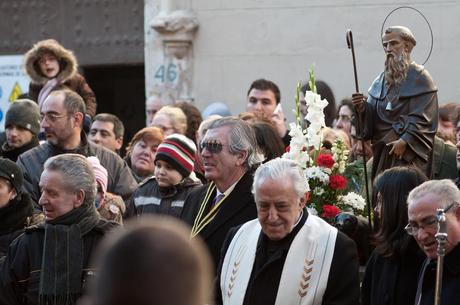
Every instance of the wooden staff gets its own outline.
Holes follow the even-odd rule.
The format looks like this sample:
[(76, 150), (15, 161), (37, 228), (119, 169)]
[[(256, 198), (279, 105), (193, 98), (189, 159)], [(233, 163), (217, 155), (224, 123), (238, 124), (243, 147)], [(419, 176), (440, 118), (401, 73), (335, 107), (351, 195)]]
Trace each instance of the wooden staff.
[[(371, 212), (371, 206), (369, 198), (368, 173), (367, 172), (365, 146), (365, 142), (362, 138), (361, 135), (364, 131), (361, 127), (360, 120), (358, 116), (359, 112), (355, 108), (354, 111), (357, 117), (356, 124), (357, 133), (361, 136), (358, 137), (361, 142), (362, 146), (362, 155), (364, 171), (365, 187), (366, 195), (366, 199), (368, 214), (368, 220), (369, 226), (372, 231)], [(346, 37), (347, 43), (348, 48), (351, 49), (352, 55), (354, 72), (355, 86), (355, 92), (359, 93), (359, 89), (357, 73), (357, 69), (355, 56), (353, 39), (352, 32), (349, 28), (346, 33)]]

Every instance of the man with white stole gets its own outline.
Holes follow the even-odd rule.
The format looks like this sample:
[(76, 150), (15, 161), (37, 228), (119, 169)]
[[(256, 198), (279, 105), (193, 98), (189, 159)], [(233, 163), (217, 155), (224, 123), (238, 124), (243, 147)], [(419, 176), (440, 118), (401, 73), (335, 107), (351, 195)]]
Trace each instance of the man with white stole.
[(354, 305), (359, 304), (358, 256), (354, 242), (318, 217), (307, 213), (305, 205), (308, 194), (307, 180), (296, 163), (290, 160), (277, 158), (261, 165), (254, 174), (253, 192), (256, 203), (258, 218), (230, 230), (224, 243), (216, 281), (216, 303), (227, 305), (250, 305), (265, 304), (288, 305), (292, 304), (311, 305), (329, 304)]

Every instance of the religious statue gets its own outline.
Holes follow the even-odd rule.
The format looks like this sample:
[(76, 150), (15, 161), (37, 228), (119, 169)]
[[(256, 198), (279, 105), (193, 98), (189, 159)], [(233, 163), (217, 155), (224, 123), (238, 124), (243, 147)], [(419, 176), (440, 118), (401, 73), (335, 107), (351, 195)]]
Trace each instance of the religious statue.
[(382, 38), (382, 43), (386, 54), (385, 69), (375, 80), (368, 91), (369, 97), (367, 98), (361, 93), (352, 94), (352, 100), (362, 127), (361, 136), (372, 141), (373, 156), (372, 179), (386, 169), (400, 165), (412, 165), (417, 167), (430, 177), (432, 168), (433, 145), (438, 123), (438, 107), (437, 88), (428, 72), (423, 66), (411, 61), (410, 55), (413, 48), (416, 44), (416, 39), (409, 28), (402, 26), (391, 26), (386, 29)]

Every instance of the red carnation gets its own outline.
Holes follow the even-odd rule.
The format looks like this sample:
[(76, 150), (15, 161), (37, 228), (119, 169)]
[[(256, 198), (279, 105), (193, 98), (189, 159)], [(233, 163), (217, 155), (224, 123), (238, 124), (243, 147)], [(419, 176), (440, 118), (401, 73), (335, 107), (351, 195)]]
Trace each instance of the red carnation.
[(286, 153), (290, 152), (290, 146), (289, 144), (286, 148), (285, 146), (285, 152), (288, 152)]
[(328, 168), (332, 168), (335, 162), (335, 161), (331, 155), (329, 154), (320, 154), (317, 159), (317, 165), (319, 166)]
[(330, 178), (329, 184), (332, 189), (337, 190), (343, 190), (346, 188), (347, 182), (346, 178), (340, 175), (331, 175)]
[(321, 217), (326, 218), (333, 218), (341, 212), (340, 209), (333, 205), (323, 205), (323, 212), (321, 215)]

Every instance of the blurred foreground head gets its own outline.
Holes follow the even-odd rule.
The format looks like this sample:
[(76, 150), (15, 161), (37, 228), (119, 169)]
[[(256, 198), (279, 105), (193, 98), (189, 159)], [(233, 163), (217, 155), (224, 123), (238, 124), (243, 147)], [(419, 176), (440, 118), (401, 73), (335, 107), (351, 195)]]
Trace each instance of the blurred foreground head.
[(190, 239), (190, 232), (188, 228), (177, 220), (171, 218), (150, 216), (126, 223), (125, 229), (119, 231), (108, 238), (103, 245), (97, 259), (99, 272), (92, 287), (90, 304), (97, 305), (147, 305), (151, 304), (174, 305), (200, 305), (209, 303), (211, 299), (211, 283), (212, 273), (209, 256), (202, 241), (198, 238)]

